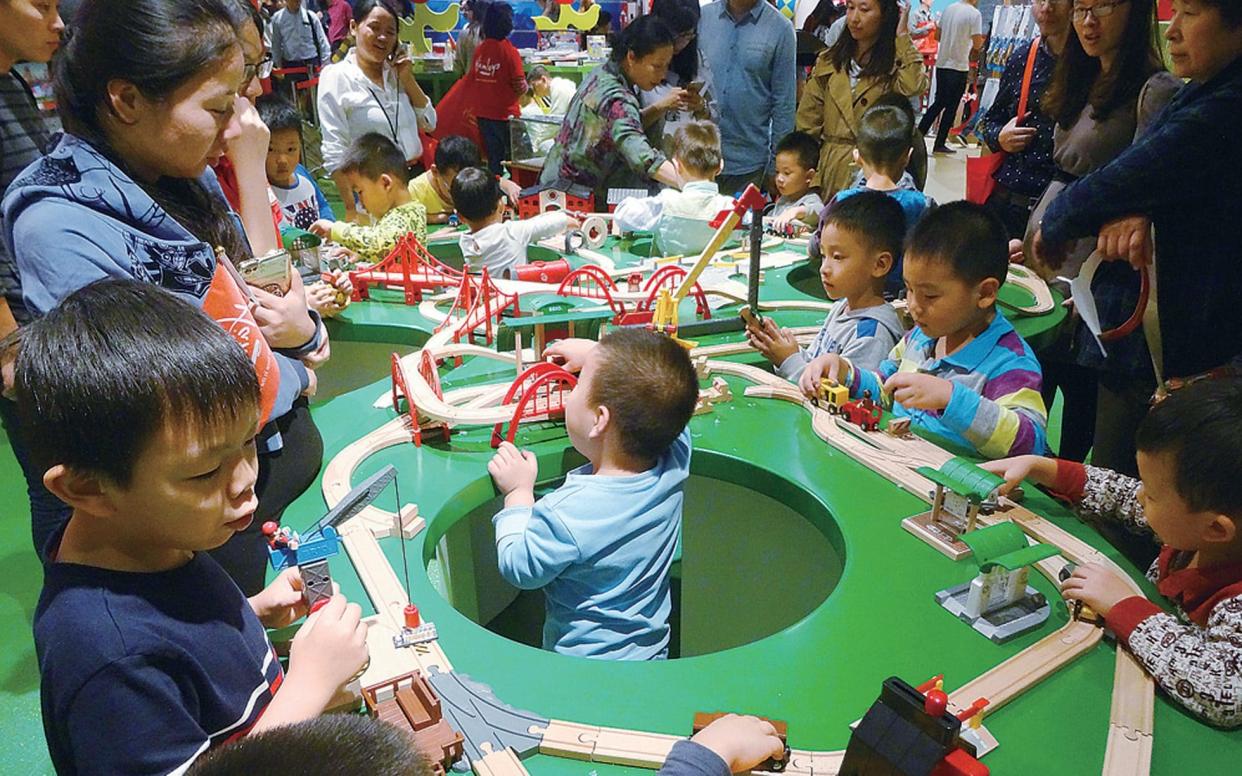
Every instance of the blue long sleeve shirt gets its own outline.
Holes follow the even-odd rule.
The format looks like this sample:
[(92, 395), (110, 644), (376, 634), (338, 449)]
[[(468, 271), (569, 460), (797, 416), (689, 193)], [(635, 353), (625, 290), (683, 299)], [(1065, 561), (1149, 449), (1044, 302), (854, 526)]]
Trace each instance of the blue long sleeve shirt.
[(738, 20), (729, 14), (724, 0), (717, 0), (701, 10), (697, 40), (712, 72), (720, 114), (720, 130), (724, 160), (724, 175), (741, 175), (764, 169), (774, 169), (774, 148), (781, 139), (794, 130), (796, 102), (796, 46), (793, 25), (776, 8), (761, 0)]
[(1221, 366), (1242, 353), (1242, 277), (1238, 263), (1242, 224), (1238, 217), (1242, 199), (1242, 61), (1240, 57), (1208, 82), (1186, 84), (1140, 138), (1112, 162), (1071, 184), (1049, 205), (1041, 225), (1044, 241), (1050, 245), (1096, 234), (1103, 225), (1119, 217), (1138, 214), (1148, 216), (1155, 227), (1156, 269), (1165, 377), (1187, 377)]
[(638, 474), (617, 477), (592, 475), (590, 463), (568, 473), (564, 484), (531, 507), (509, 507), (493, 516), (500, 573), (510, 583), (522, 589), (545, 588), (546, 616), (543, 637), (543, 648), (575, 656), (625, 660), (645, 660), (666, 656), (669, 640), (670, 589), (669, 573), (680, 536), (684, 485), (689, 473), (691, 442), (686, 428), (651, 469)]

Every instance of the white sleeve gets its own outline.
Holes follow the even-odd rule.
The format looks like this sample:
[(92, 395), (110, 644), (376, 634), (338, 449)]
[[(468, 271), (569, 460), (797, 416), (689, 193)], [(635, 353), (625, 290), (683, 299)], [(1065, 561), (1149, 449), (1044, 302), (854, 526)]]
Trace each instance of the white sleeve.
[(621, 232), (648, 231), (655, 229), (661, 215), (663, 207), (663, 201), (658, 197), (627, 197), (619, 203), (614, 213), (614, 221)]
[(528, 245), (564, 231), (570, 224), (569, 218), (565, 213), (557, 211), (542, 214), (533, 218), (519, 221), (509, 221), (511, 234), (523, 244)]
[(422, 108), (414, 108), (414, 112), (416, 116), (419, 128), (424, 132), (429, 133), (433, 132), (436, 128), (438, 119), (434, 106), (429, 99), (428, 104)]
[(334, 172), (341, 163), (345, 155), (349, 138), (348, 121), (341, 100), (345, 85), (341, 72), (342, 65), (334, 65), (326, 68), (320, 78), (317, 101), (318, 115), (322, 137), (321, 150), (323, 165), (330, 172)]

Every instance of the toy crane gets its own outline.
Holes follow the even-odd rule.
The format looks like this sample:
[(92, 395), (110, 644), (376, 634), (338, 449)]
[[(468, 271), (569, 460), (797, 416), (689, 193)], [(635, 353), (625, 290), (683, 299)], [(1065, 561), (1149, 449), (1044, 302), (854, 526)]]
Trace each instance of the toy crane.
[(732, 209), (723, 211), (710, 223), (717, 230), (675, 292), (663, 289), (657, 299), (651, 325), (652, 330), (668, 334), (688, 348), (693, 348), (698, 344), (677, 338), (679, 305), (691, 290), (716, 253), (729, 237), (747, 210), (760, 209), (766, 203), (763, 195), (754, 184), (750, 184), (734, 204)]
[[(286, 526), (279, 526), (273, 521), (265, 522), (261, 529), (269, 543), (269, 559), (274, 570), (279, 571), (291, 566), (298, 568), (304, 585), (303, 590), (307, 605), (312, 613), (325, 605), (332, 595), (332, 583), (327, 560), (340, 552), (340, 540), (336, 527), (370, 505), (391, 482), (395, 484), (396, 472), (394, 466), (389, 465), (354, 488), (305, 533), (301, 535)], [(397, 511), (400, 512), (400, 496), (397, 492)]]

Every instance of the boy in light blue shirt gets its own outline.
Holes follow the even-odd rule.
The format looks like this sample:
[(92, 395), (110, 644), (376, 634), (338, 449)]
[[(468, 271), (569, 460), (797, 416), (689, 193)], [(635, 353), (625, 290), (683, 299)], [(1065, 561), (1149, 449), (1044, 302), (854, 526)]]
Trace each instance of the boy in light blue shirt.
[(698, 396), (698, 380), (687, 352), (673, 339), (641, 329), (622, 328), (611, 331), (598, 344), (587, 340), (565, 340), (550, 347), (547, 353), (563, 357), (570, 371), (582, 370), (565, 408), (566, 426), (572, 444), (590, 462), (568, 473), (564, 485), (536, 502), (533, 492), (539, 470), (534, 453), (503, 443), (488, 468), (506, 504), (494, 517), (500, 574), (520, 589), (544, 588), (547, 603), (542, 647), (564, 654), (614, 660), (648, 660), (668, 657), (670, 602), (669, 572), (680, 536), (684, 484), (689, 472), (691, 445), (687, 426)]
[(722, 168), (723, 162), (719, 132), (714, 124), (704, 121), (695, 121), (682, 125), (673, 136), (673, 164), (683, 182), (682, 190), (666, 189), (653, 197), (632, 197), (622, 200), (613, 215), (618, 228), (622, 232), (641, 230), (654, 232), (658, 249), (666, 256), (698, 256), (717, 230), (709, 224), (723, 210), (733, 208), (733, 198), (721, 194), (715, 180)]

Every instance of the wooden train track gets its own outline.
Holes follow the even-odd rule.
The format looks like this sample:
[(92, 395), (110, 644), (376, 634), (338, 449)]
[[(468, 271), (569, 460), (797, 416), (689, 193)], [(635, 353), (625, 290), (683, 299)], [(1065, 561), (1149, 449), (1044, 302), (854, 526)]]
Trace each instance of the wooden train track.
[[(391, 638), (402, 626), (402, 610), (408, 602), (403, 587), (378, 545), (377, 535), (384, 527), (392, 534), (395, 516), (372, 507), (341, 527), (342, 541), (377, 612), (367, 639), (372, 661), (363, 677), (364, 685), (385, 681), (413, 669), (449, 671), (452, 664), (436, 640), (407, 650), (394, 648)], [(747, 396), (772, 398), (798, 403), (812, 415), (812, 427), (821, 438), (916, 497), (927, 501), (933, 485), (913, 469), (921, 465), (939, 466), (951, 455), (920, 437), (899, 439), (880, 433), (862, 438), (839, 427), (835, 417), (811, 404), (788, 382), (756, 366), (709, 359), (706, 372), (740, 377), (756, 384), (745, 391)], [(1073, 620), (1040, 641), (958, 688), (950, 697), (951, 706), (963, 709), (979, 697), (990, 698), (986, 713), (992, 713), (1097, 644), (1103, 634), (1097, 626)], [(1140, 776), (1150, 771), (1154, 707), (1154, 684), (1125, 650), (1118, 650), (1104, 772), (1110, 776)], [(553, 720), (542, 733), (541, 752), (550, 755), (655, 769), (660, 767), (678, 736)], [(405, 420), (398, 417), (343, 449), (328, 465), (323, 480), (324, 498), (331, 507), (348, 491), (352, 472), (366, 457), (409, 438)], [(1011, 519), (1033, 539), (1056, 546), (1067, 561), (1112, 564), (1102, 553), (1045, 519), (1007, 500), (1001, 513), (982, 519), (987, 522)], [(425, 402), (459, 423), (478, 414), (484, 424), (495, 423), (495, 416), (475, 407), (453, 406), (464, 397), (451, 392), (441, 401), (412, 367), (407, 374), (421, 411)], [(803, 776), (836, 776), (844, 753), (793, 750), (788, 773)], [(481, 776), (514, 776), (527, 772), (512, 752), (502, 751), (474, 760), (475, 772)], [(448, 343), (447, 338), (437, 334), (426, 344), (436, 356), (467, 355), (503, 359), (512, 357), (472, 345)], [(750, 351), (745, 342), (698, 348), (691, 356), (717, 359)], [(1062, 564), (1046, 562), (1037, 565), (1041, 572), (1053, 578)], [(487, 393), (476, 389), (463, 399), (468, 405)], [(404, 531), (421, 529), (423, 519), (415, 517)], [(812, 337), (817, 328), (810, 327), (799, 336)], [(412, 366), (418, 353), (405, 357)]]

